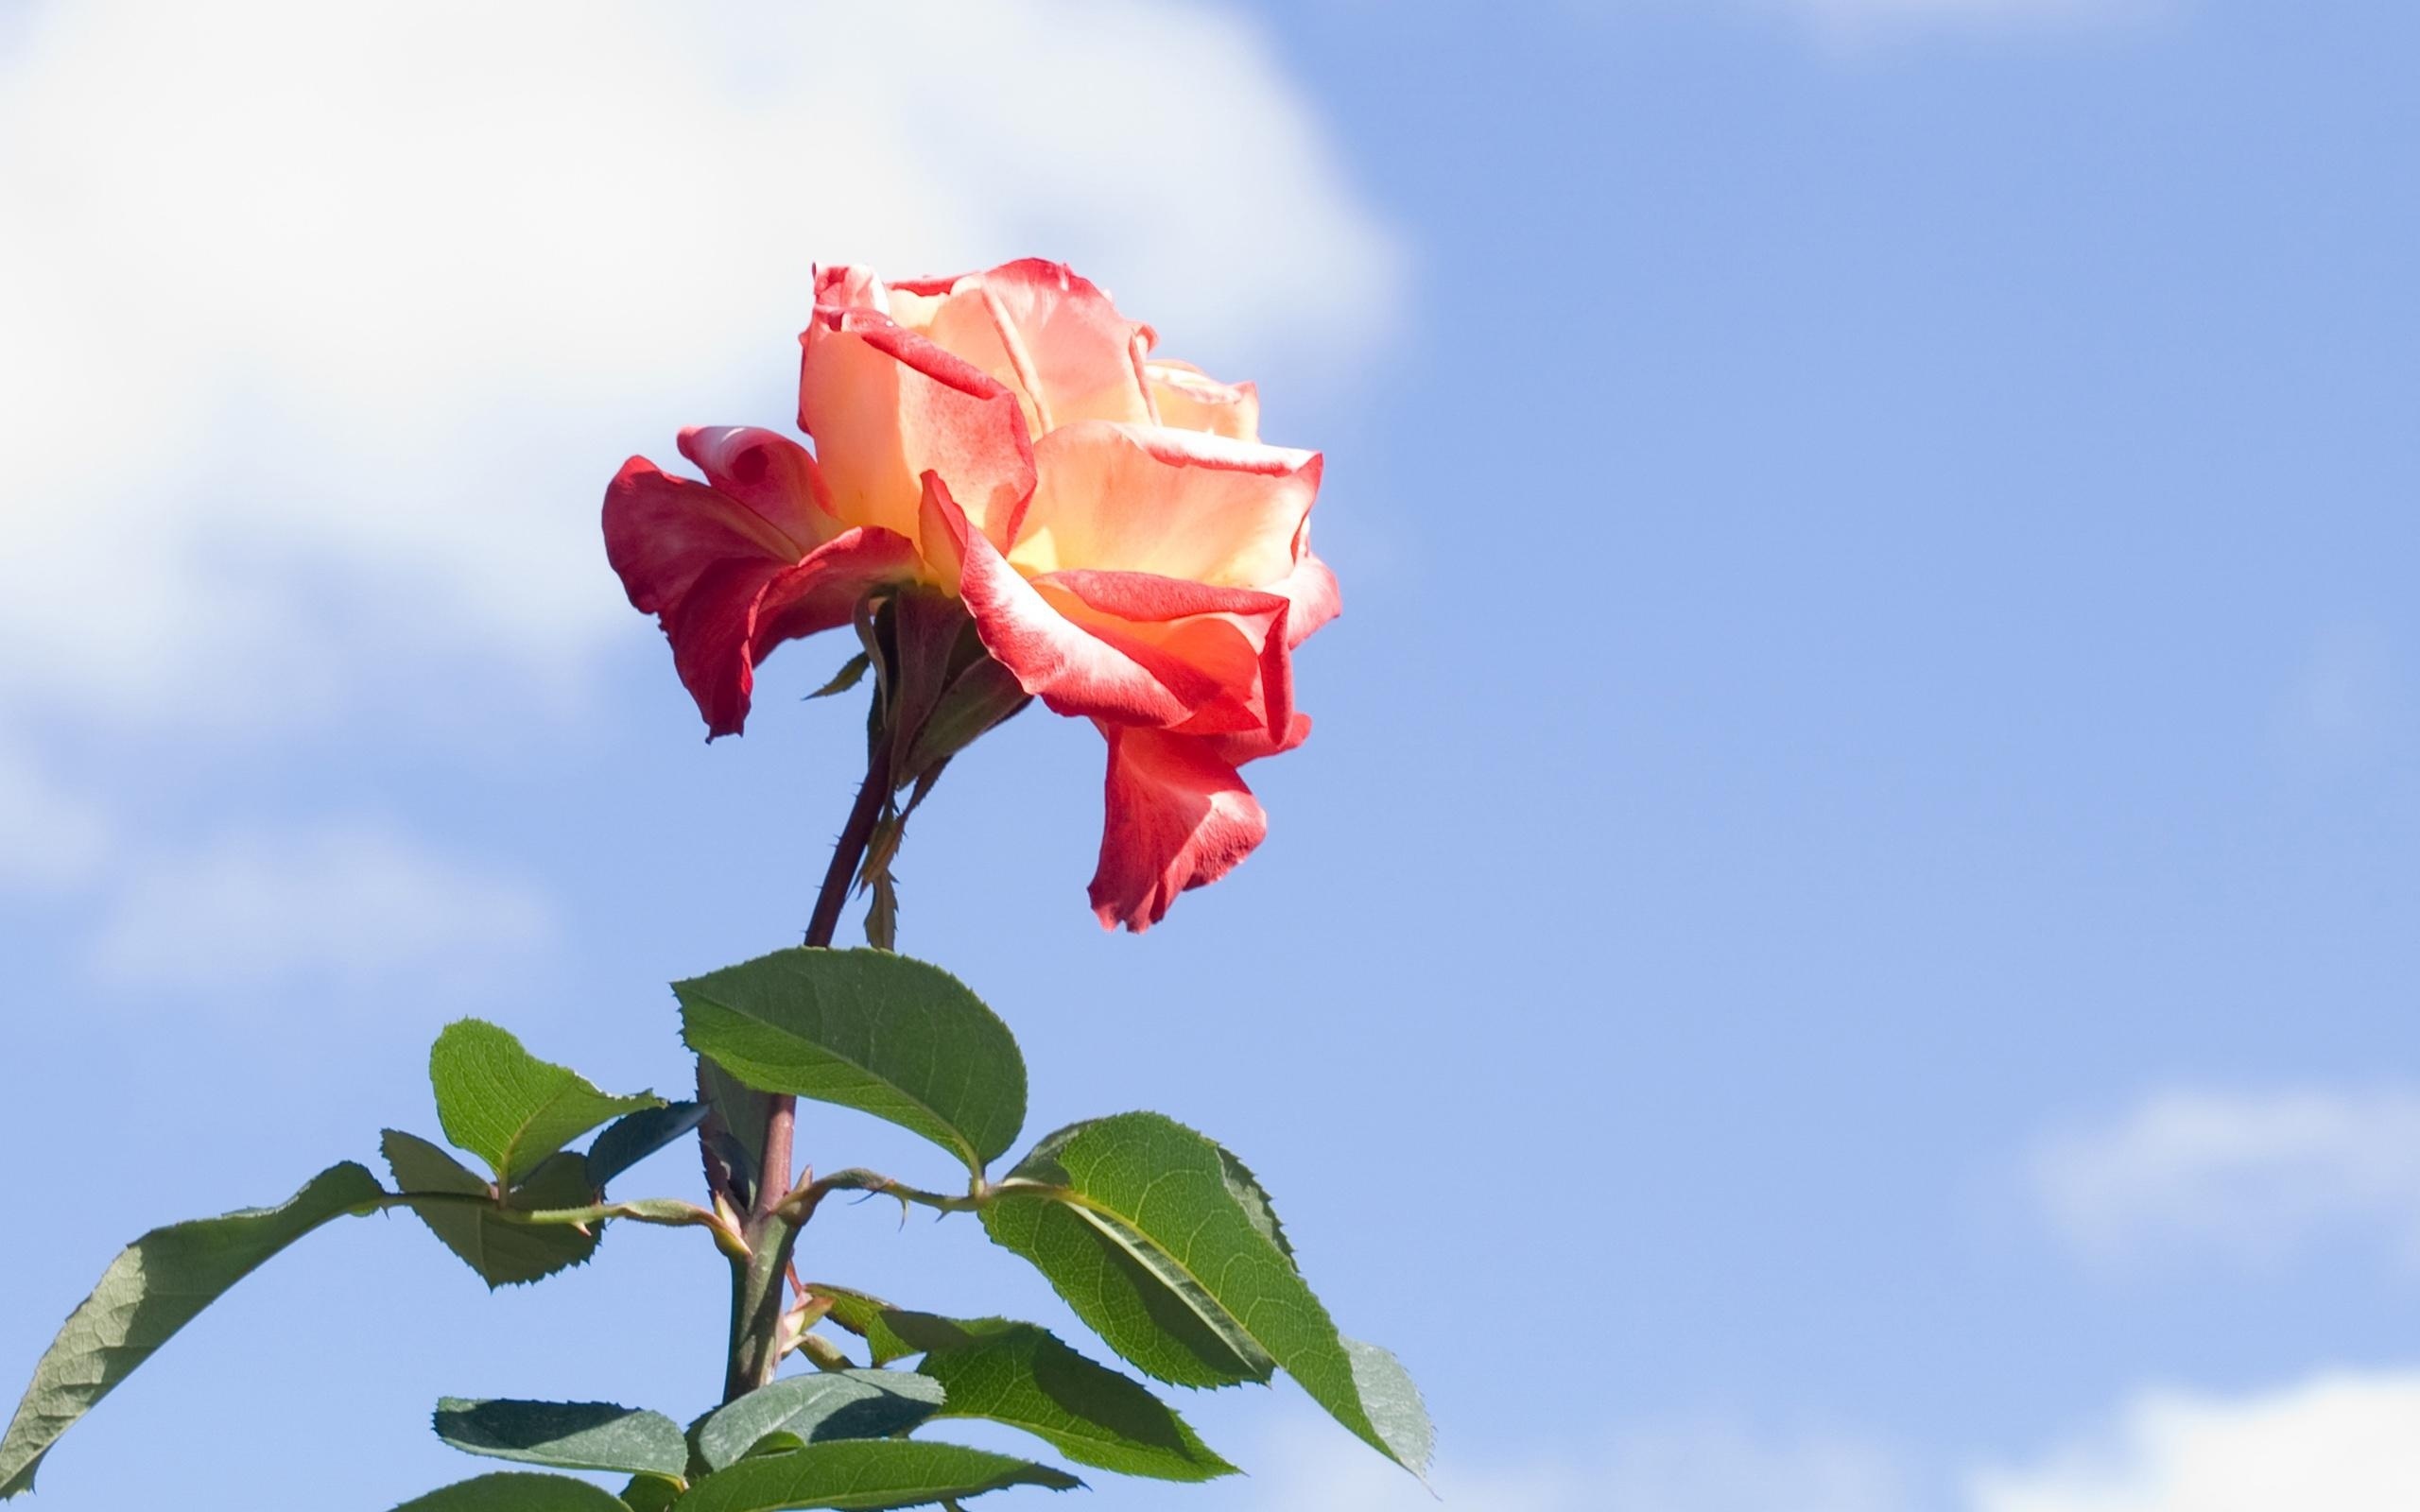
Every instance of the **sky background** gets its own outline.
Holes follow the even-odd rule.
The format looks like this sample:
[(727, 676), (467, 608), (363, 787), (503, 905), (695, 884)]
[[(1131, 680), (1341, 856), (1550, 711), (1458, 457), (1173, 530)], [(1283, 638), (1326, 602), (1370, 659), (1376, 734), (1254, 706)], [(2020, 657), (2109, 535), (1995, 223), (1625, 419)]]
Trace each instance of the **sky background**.
[[(392, 1125), (434, 1133), (424, 1049), (449, 1019), (487, 1015), (614, 1090), (684, 1081), (667, 982), (792, 941), (854, 782), (856, 713), (797, 701), (848, 654), (827, 639), (774, 658), (748, 736), (708, 747), (654, 627), (626, 608), (596, 534), (604, 480), (687, 422), (786, 422), (813, 261), (944, 272), (1030, 253), (1068, 259), (1214, 372), (1260, 381), (1269, 438), (1327, 453), (1318, 533), (1347, 606), (1297, 663), (1316, 738), (1251, 774), (1273, 819), (1264, 850), (1144, 939), (1101, 934), (1083, 903), (1100, 817), (1098, 737), (1037, 711), (951, 767), (905, 850), (902, 948), (951, 966), (1013, 1023), (1032, 1069), (1031, 1132), (1130, 1106), (1161, 1108), (1232, 1143), (1267, 1180), (1331, 1310), (1408, 1360), (1439, 1419), (1445, 1503), (1497, 1512), (2359, 1512), (2420, 1503), (2420, 10), (2399, 0), (1581, 0), (1530, 4), (786, 6), (21, 3), (0, 9), (0, 524), (1, 1371), (26, 1370), (118, 1246), (155, 1223), (273, 1200)], [(424, 1432), (436, 1396), (609, 1397), (689, 1417), (718, 1381), (724, 1271), (692, 1234), (620, 1230), (572, 1278), (493, 1297), (414, 1222), (330, 1228), (236, 1289), (64, 1440), (43, 1471), (43, 1508), (382, 1506), (477, 1469)], [(1286, 1385), (1187, 1399), (1187, 1415), (1253, 1477), (1190, 1494), (1098, 1476), (1084, 1506), (1387, 1512), (1434, 1504)], [(866, 1206), (819, 1220), (803, 1268), (932, 1310), (1072, 1320), (977, 1229)], [(884, 1125), (826, 1109), (802, 1120), (805, 1157), (942, 1182), (936, 1153)], [(685, 1149), (643, 1166), (625, 1190), (691, 1191)]]

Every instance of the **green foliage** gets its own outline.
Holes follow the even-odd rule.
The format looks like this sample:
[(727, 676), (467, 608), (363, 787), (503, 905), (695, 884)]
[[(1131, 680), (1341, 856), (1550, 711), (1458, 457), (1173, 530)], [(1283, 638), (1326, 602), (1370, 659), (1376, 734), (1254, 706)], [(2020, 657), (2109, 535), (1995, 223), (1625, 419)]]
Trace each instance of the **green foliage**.
[(676, 1504), (685, 1486), (681, 1484), (652, 1476), (638, 1476), (629, 1482), (619, 1493), (621, 1504), (631, 1512), (667, 1512)]
[(702, 1102), (678, 1102), (632, 1112), (608, 1126), (592, 1143), (586, 1157), (588, 1183), (599, 1192), (633, 1165), (697, 1129), (711, 1109)]
[(606, 1403), (497, 1400), (476, 1400), (448, 1398), (440, 1400), (432, 1419), (436, 1435), (450, 1446), (475, 1454), (566, 1469), (607, 1470), (681, 1478), (687, 1470), (688, 1448), (681, 1426), (660, 1414)]
[(527, 1472), (497, 1472), (460, 1482), (401, 1504), (393, 1512), (627, 1512), (627, 1503), (590, 1483), (567, 1477)]
[(807, 1294), (829, 1304), (828, 1316), (836, 1325), (866, 1341), (873, 1364), (879, 1366), (921, 1351), (921, 1347), (908, 1342), (891, 1328), (888, 1317), (893, 1311), (889, 1304), (867, 1294), (813, 1281), (804, 1288)]
[(771, 1100), (770, 1095), (745, 1084), (709, 1057), (698, 1057), (698, 1084), (700, 1099), (710, 1110), (702, 1130), (709, 1159), (710, 1179), (728, 1190), (735, 1205), (744, 1208), (751, 1204), (757, 1178), (757, 1162), (764, 1144)]
[[(600, 1241), (598, 1228), (513, 1222), (502, 1215), (492, 1186), (434, 1143), (399, 1131), (386, 1130), (381, 1148), (403, 1194), (483, 1199), (410, 1204), (438, 1238), (493, 1287), (529, 1282), (588, 1260)], [(583, 1208), (595, 1200), (583, 1159), (571, 1154), (549, 1156), (506, 1201), (523, 1211)]]
[(1352, 1354), (1288, 1255), (1259, 1185), (1218, 1143), (1159, 1114), (1130, 1113), (1073, 1125), (1047, 1138), (1015, 1168), (982, 1212), (993, 1239), (1033, 1263), (1084, 1321), (1127, 1360), (1160, 1379), (1201, 1386), (1267, 1379), (1271, 1365), (1285, 1367), (1341, 1424), (1417, 1474), (1426, 1469), (1426, 1417), (1416, 1433), (1403, 1418), (1404, 1396), (1390, 1381), (1381, 1395), (1390, 1419), (1383, 1428), (1364, 1399)]
[(1006, 1025), (966, 988), (938, 967), (876, 950), (791, 949), (676, 985), (688, 1045), (753, 1087), (847, 1106), (898, 1124), (954, 1152), (977, 1174), (1010, 1147), (1024, 1121), (1027, 1081), (1023, 1060)]
[(786, 1450), (827, 1441), (888, 1437), (909, 1431), (942, 1408), (944, 1389), (936, 1382), (913, 1374), (877, 1370), (847, 1370), (781, 1378), (716, 1410), (696, 1426), (698, 1455), (713, 1469), (722, 1469), (774, 1441), (774, 1446)]
[(446, 1026), (431, 1050), (430, 1072), (441, 1125), (449, 1142), (486, 1160), (502, 1185), (514, 1185), (569, 1142), (608, 1120), (663, 1104), (649, 1092), (618, 1098), (604, 1093), (568, 1069), (533, 1057), (508, 1030), (468, 1018)]
[(1341, 1341), (1350, 1359), (1355, 1383), (1362, 1406), (1391, 1457), (1424, 1480), (1434, 1454), (1434, 1427), (1417, 1385), (1394, 1354), (1382, 1347), (1345, 1337)]
[(60, 1435), (206, 1306), (278, 1251), (338, 1215), (365, 1211), (384, 1194), (370, 1171), (346, 1161), (322, 1171), (284, 1205), (167, 1226), (147, 1233), (114, 1259), (89, 1297), (73, 1312), (37, 1366), (32, 1382), (0, 1441), (0, 1499), (30, 1489), (40, 1461)]
[(804, 696), (809, 700), (828, 697), (851, 690), (863, 679), (872, 662), (868, 653), (861, 651), (848, 660), (827, 682)]
[(745, 1459), (702, 1480), (676, 1503), (676, 1512), (773, 1512), (777, 1509), (825, 1508), (871, 1512), (968, 1498), (1014, 1486), (1037, 1486), (1063, 1491), (1082, 1484), (1061, 1470), (1003, 1455), (950, 1444), (867, 1438), (817, 1444), (795, 1452)]
[(918, 1371), (941, 1383), (947, 1395), (940, 1416), (991, 1419), (1031, 1432), (1077, 1462), (1125, 1474), (1192, 1483), (1236, 1472), (1234, 1467), (1208, 1449), (1176, 1413), (1141, 1384), (1083, 1356), (1037, 1325), (996, 1318), (961, 1321), (911, 1313), (892, 1313), (889, 1320), (895, 1332), (925, 1353)]

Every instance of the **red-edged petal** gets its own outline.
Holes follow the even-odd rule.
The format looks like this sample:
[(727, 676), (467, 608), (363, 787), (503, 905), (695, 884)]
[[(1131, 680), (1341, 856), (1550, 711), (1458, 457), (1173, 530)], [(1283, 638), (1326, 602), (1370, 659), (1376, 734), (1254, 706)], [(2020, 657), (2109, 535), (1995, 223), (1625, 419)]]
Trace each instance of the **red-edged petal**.
[[(664, 473), (643, 458), (631, 458), (609, 485), (602, 516), (608, 554), (634, 607), (656, 614), (672, 645), (677, 670), (709, 727), (710, 738), (741, 730), (750, 705), (753, 667), (779, 642), (844, 623), (857, 600), (877, 583), (914, 576), (922, 563), (911, 540), (893, 532), (852, 529), (805, 553), (757, 511), (713, 487)], [(696, 443), (721, 469), (733, 455), (710, 438)]]
[(926, 557), (944, 586), (955, 588), (965, 603), (986, 648), (1016, 677), (1021, 687), (1062, 714), (1080, 714), (1118, 722), (1167, 726), (1179, 723), (1220, 692), (1216, 679), (1180, 661), (1152, 654), (1146, 648), (1116, 645), (1070, 621), (1008, 563), (986, 536), (973, 526), (937, 472), (925, 474), (921, 539)]
[(1225, 588), (1145, 574), (1076, 570), (1034, 578), (1034, 587), (1063, 614), (1139, 660), (1165, 659), (1182, 662), (1215, 680), (1219, 696), (1200, 703), (1179, 729), (1195, 733), (1286, 730), (1292, 712), (1288, 600), (1278, 594), (1245, 589)]
[(1143, 423), (1152, 420), (1152, 406), (1139, 362), (1154, 338), (1149, 327), (1121, 316), (1106, 293), (1062, 264), (1029, 258), (960, 278), (934, 309), (925, 331), (931, 338), (1018, 390), (1034, 435), (1083, 419)]
[(1249, 441), (1258, 440), (1259, 405), (1256, 387), (1250, 382), (1229, 385), (1211, 378), (1190, 364), (1168, 360), (1152, 360), (1144, 367), (1158, 422), (1180, 429), (1200, 431)]
[(1088, 893), (1101, 924), (1141, 933), (1164, 918), (1178, 893), (1219, 880), (1259, 845), (1267, 831), (1266, 815), (1231, 763), (1221, 760), (1210, 741), (1165, 731), (1102, 724), (1100, 728), (1108, 745), (1105, 823), (1098, 865)]
[(920, 562), (912, 542), (893, 532), (850, 529), (792, 565), (736, 558), (713, 565), (661, 618), (680, 676), (708, 725), (710, 739), (741, 731), (751, 706), (754, 668), (783, 641), (804, 637), (848, 622), (858, 601), (876, 585), (910, 576)]
[(779, 567), (794, 562), (805, 548), (752, 509), (709, 486), (665, 473), (644, 457), (631, 457), (609, 484), (603, 508), (603, 527), (609, 560), (620, 576), (632, 606), (646, 612), (665, 613), (680, 602), (707, 569), (731, 559), (754, 560)]
[(918, 520), (921, 472), (939, 470), (979, 527), (1004, 541), (1034, 480), (1031, 448), (1016, 395), (1000, 382), (939, 345), (864, 305), (820, 305), (803, 337), (799, 424), (814, 439), (831, 512), (845, 524), (879, 527), (912, 536)]
[(1308, 548), (1306, 521), (1294, 567), (1285, 578), (1268, 586), (1267, 591), (1287, 598), (1291, 605), (1287, 632), (1289, 650), (1340, 614), (1340, 591), (1332, 570)]
[(757, 609), (750, 645), (752, 661), (760, 662), (782, 642), (809, 636), (849, 623), (859, 601), (880, 585), (908, 581), (917, 576), (924, 562), (912, 541), (894, 532), (858, 527), (842, 533), (770, 578)]
[(1085, 421), (1054, 430), (1035, 444), (1038, 482), (1009, 556), (1034, 574), (1076, 568), (1138, 572), (1224, 586), (1261, 587), (1286, 579), (1296, 564), (1295, 545), (1317, 492), (1322, 461), (1317, 454), (1243, 442), (1191, 431)]
[(830, 511), (824, 486), (815, 459), (799, 445), (776, 432), (755, 427), (691, 427), (679, 432), (679, 450), (702, 471), (713, 488), (741, 503), (782, 532), (802, 553), (841, 530)]

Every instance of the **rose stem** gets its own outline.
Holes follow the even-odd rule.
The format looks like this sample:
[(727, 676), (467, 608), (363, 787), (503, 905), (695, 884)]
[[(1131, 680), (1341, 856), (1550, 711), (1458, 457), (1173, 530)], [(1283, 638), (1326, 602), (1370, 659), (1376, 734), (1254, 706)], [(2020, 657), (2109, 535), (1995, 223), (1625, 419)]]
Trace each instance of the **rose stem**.
[[(771, 1382), (778, 1363), (784, 1296), (783, 1286), (796, 1230), (774, 1212), (790, 1191), (796, 1098), (789, 1094), (770, 1094), (753, 1205), (744, 1231), (753, 1256), (746, 1263), (735, 1262), (732, 1333), (724, 1393), (726, 1402)], [(838, 837), (811, 914), (804, 944), (811, 948), (828, 947), (890, 789), (889, 741), (877, 741), (871, 754), (867, 775)]]

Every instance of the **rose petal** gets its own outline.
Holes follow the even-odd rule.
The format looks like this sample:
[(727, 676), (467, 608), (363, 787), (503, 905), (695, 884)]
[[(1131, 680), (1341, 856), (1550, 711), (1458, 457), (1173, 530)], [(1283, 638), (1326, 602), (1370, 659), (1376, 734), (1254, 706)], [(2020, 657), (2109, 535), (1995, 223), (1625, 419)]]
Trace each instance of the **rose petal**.
[(635, 609), (662, 614), (686, 595), (701, 574), (717, 564), (731, 559), (754, 559), (779, 568), (798, 559), (812, 542), (794, 540), (756, 511), (707, 485), (666, 474), (644, 457), (630, 457), (609, 485), (603, 507), (603, 529), (608, 556)]
[(1030, 444), (1014, 392), (939, 345), (863, 305), (820, 305), (802, 338), (799, 423), (814, 440), (831, 512), (845, 524), (875, 526), (912, 536), (918, 519), (922, 472), (939, 470), (977, 525), (998, 540), (1007, 541), (1034, 479)]
[(1079, 420), (1092, 419), (1141, 423), (1151, 421), (1151, 407), (1137, 361), (1153, 337), (1149, 328), (1121, 316), (1104, 292), (1063, 265), (1028, 258), (961, 278), (933, 311), (927, 332), (933, 339), (1019, 391), (1034, 436)]
[(1148, 362), (1144, 368), (1159, 422), (1176, 428), (1205, 432), (1248, 441), (1258, 440), (1259, 404), (1255, 386), (1249, 382), (1231, 385), (1213, 380), (1190, 364), (1163, 359)]
[(1179, 729), (1195, 733), (1239, 731), (1256, 728), (1282, 732), (1291, 715), (1292, 686), (1288, 625), (1292, 605), (1282, 595), (1243, 589), (1224, 588), (1135, 573), (1067, 571), (1032, 579), (1036, 590), (1067, 618), (1141, 660), (1166, 659), (1182, 662), (1210, 677), (1219, 688), (1217, 697), (1201, 703)]
[(1103, 926), (1141, 933), (1164, 918), (1178, 893), (1219, 880), (1259, 845), (1267, 831), (1266, 815), (1232, 765), (1220, 759), (1210, 743), (1192, 736), (1104, 724), (1099, 725), (1108, 746), (1104, 829), (1098, 865), (1089, 889), (1090, 901)]
[[(912, 541), (894, 532), (850, 528), (808, 551), (797, 545), (755, 510), (713, 487), (664, 473), (643, 458), (631, 458), (610, 485), (603, 509), (608, 554), (634, 607), (656, 615), (673, 648), (677, 671), (709, 727), (709, 738), (740, 730), (750, 707), (753, 668), (778, 643), (845, 623), (858, 600), (877, 583), (912, 576), (922, 565)], [(692, 455), (713, 455), (719, 470), (736, 455), (705, 438)]]
[(1035, 445), (1038, 483), (1009, 554), (1020, 568), (1036, 574), (1071, 568), (1138, 572), (1223, 586), (1255, 588), (1284, 580), (1295, 566), (1294, 544), (1317, 493), (1321, 466), (1319, 455), (1167, 428), (1083, 421), (1053, 431)]
[(824, 485), (814, 458), (795, 442), (775, 432), (755, 427), (692, 427), (679, 432), (679, 450), (702, 471), (712, 487), (747, 507), (804, 550), (838, 533), (842, 527), (831, 514)]
[(1121, 723), (1178, 724), (1221, 691), (1216, 679), (1179, 661), (1155, 655), (1147, 648), (1115, 645), (1069, 620), (1007, 562), (986, 536), (973, 526), (937, 473), (926, 473), (921, 540), (933, 575), (962, 597), (987, 650), (1015, 675), (1021, 687), (1060, 713), (1087, 715)]

